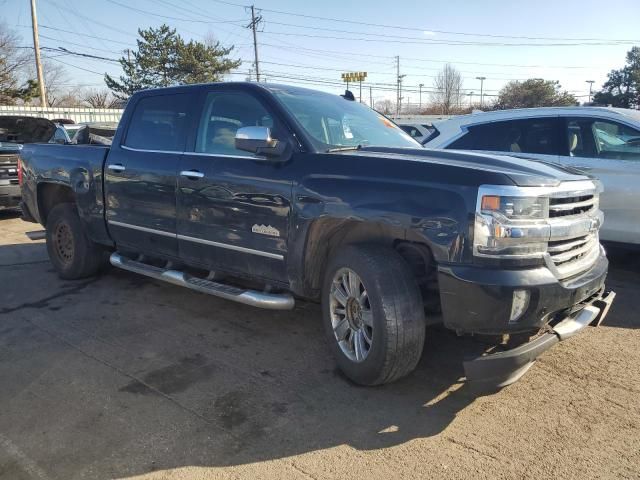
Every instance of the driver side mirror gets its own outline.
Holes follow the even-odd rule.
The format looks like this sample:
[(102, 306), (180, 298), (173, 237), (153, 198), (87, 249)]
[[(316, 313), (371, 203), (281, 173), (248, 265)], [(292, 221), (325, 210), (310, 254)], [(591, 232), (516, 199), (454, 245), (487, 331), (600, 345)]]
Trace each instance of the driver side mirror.
[(280, 156), (284, 151), (285, 143), (272, 138), (270, 129), (268, 127), (256, 126), (250, 126), (248, 127), (242, 127), (237, 130), (235, 137), (235, 148), (241, 150), (259, 155), (272, 156)]

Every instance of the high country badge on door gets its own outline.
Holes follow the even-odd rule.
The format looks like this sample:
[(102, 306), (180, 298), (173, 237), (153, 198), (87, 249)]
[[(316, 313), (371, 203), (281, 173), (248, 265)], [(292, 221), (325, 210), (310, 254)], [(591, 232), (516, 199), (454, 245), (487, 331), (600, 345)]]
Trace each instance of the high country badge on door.
[(271, 236), (278, 237), (280, 237), (280, 231), (270, 225), (265, 226), (264, 224), (260, 225), (254, 224), (252, 227), (252, 232), (254, 233)]

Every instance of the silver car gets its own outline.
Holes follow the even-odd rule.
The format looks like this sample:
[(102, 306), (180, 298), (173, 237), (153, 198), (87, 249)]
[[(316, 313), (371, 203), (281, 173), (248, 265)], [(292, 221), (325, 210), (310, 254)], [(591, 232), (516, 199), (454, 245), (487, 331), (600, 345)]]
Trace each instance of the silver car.
[(601, 107), (549, 107), (474, 113), (453, 118), (433, 124), (436, 130), (426, 144), (426, 148), (437, 148), (487, 151), (543, 160), (577, 168), (600, 179), (605, 190), (601, 197), (601, 208), (605, 213), (605, 221), (600, 236), (602, 240), (630, 244), (640, 244), (640, 111), (625, 109)]

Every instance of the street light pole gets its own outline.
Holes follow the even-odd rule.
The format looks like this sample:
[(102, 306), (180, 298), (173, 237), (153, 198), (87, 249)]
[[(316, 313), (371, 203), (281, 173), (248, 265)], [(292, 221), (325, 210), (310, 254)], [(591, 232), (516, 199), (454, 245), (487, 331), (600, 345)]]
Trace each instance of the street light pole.
[(591, 103), (592, 93), (592, 89), (593, 83), (596, 81), (592, 80), (586, 80), (586, 83), (589, 83), (589, 98), (588, 102)]
[(480, 105), (482, 108), (483, 104), (483, 83), (486, 78), (487, 77), (481, 76), (479, 76), (475, 78), (481, 81), (480, 92)]
[(473, 100), (472, 100), (474, 93), (472, 90), (469, 94), (469, 98), (471, 99), (469, 101), (469, 105), (472, 109), (473, 105)]
[(419, 85), (419, 113), (421, 110), (421, 105), (422, 87), (425, 85), (421, 83)]

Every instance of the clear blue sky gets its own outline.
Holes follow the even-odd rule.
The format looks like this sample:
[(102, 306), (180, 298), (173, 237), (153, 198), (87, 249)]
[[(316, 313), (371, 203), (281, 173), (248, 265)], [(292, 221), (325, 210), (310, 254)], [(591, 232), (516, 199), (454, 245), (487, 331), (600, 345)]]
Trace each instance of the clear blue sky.
[[(509, 80), (536, 77), (559, 80), (564, 88), (579, 96), (588, 93), (587, 80), (595, 80), (594, 90), (603, 83), (609, 70), (621, 67), (631, 44), (621, 42), (603, 45), (596, 44), (624, 40), (640, 46), (640, 0), (620, 0), (609, 4), (599, 1), (574, 0), (564, 1), (448, 0), (444, 2), (394, 2), (374, 0), (351, 2), (332, 0), (305, 2), (286, 0), (255, 0), (264, 20), (258, 35), (261, 69), (267, 78), (282, 83), (297, 83), (337, 92), (343, 88), (330, 82), (340, 82), (340, 71), (368, 71), (375, 99), (394, 98), (395, 56), (399, 54), (406, 92), (412, 103), (418, 101), (417, 85), (421, 83), (429, 90), (436, 72), (448, 61), (463, 73), (465, 90), (480, 94), (478, 76), (486, 76), (485, 93), (494, 94)], [(136, 29), (167, 23), (178, 30), (182, 37), (200, 39), (212, 32), (224, 45), (236, 45), (235, 55), (245, 61), (237, 74), (228, 78), (244, 79), (253, 59), (251, 30), (241, 27), (248, 23), (250, 16), (242, 0), (223, 2), (216, 0), (37, 0), (42, 44), (116, 59), (126, 47), (135, 48)], [(118, 64), (71, 56), (60, 56), (55, 60), (67, 62), (68, 83), (100, 88), (103, 84), (102, 75), (81, 70), (70, 65), (98, 72), (120, 73)], [(21, 33), (25, 45), (31, 45), (29, 0), (0, 0), (3, 21)], [(282, 12), (401, 27), (381, 27), (288, 15)], [(577, 44), (560, 46), (547, 45), (552, 43)], [(538, 40), (539, 36), (559, 40)], [(503, 44), (537, 44), (515, 46)]]

